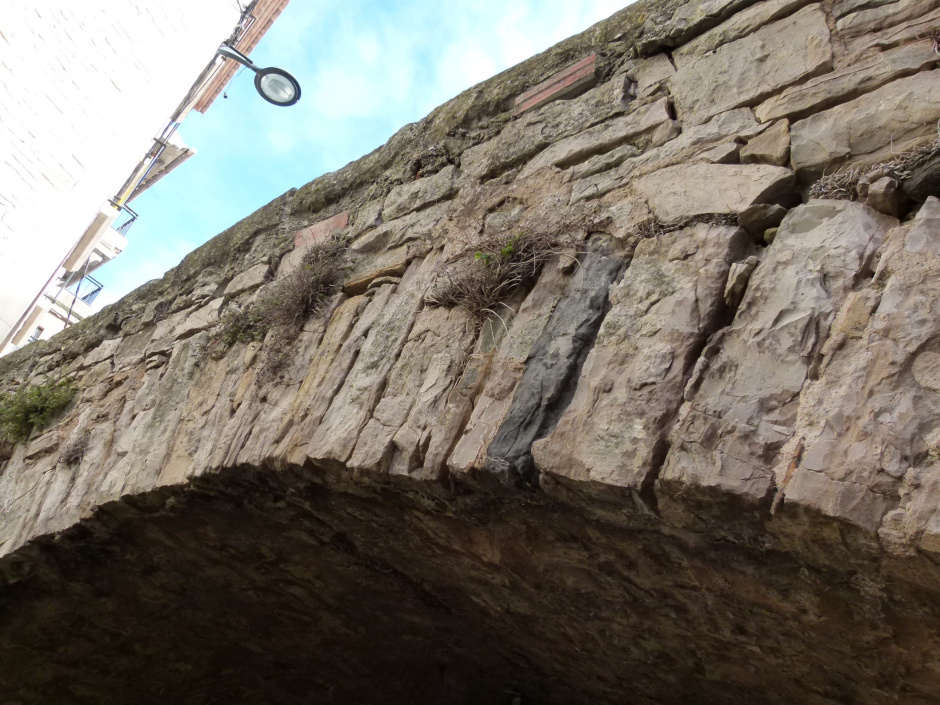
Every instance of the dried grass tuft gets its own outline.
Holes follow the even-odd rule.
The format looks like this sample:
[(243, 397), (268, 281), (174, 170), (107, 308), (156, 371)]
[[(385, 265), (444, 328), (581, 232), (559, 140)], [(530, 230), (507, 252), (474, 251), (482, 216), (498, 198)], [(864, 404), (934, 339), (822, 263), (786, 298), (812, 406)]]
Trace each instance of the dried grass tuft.
[(863, 181), (872, 182), (882, 177), (890, 177), (901, 183), (910, 178), (914, 170), (940, 153), (940, 136), (938, 139), (920, 146), (912, 150), (895, 155), (892, 159), (879, 163), (867, 169), (851, 168), (821, 177), (809, 190), (809, 196), (813, 198), (857, 201), (860, 197), (859, 186)]
[(639, 224), (635, 229), (635, 233), (640, 237), (646, 239), (659, 237), (697, 224), (722, 225), (730, 225), (737, 226), (737, 214), (704, 214), (691, 217), (677, 223), (666, 224), (654, 217), (649, 218)]
[(69, 440), (60, 451), (58, 462), (70, 466), (80, 463), (86, 454), (90, 440), (90, 433), (86, 430)]
[(425, 300), (429, 306), (464, 309), (481, 322), (501, 303), (517, 290), (534, 282), (549, 259), (571, 247), (573, 242), (569, 239), (546, 233), (522, 232), (516, 235), (484, 234), (469, 243), (440, 274)]
[(223, 317), (210, 346), (213, 357), (221, 357), (227, 349), (237, 342), (253, 342), (267, 338), (262, 371), (265, 377), (271, 377), (283, 367), (289, 357), (289, 347), (296, 339), (309, 317), (323, 312), (334, 295), (339, 291), (348, 268), (348, 247), (345, 240), (332, 238), (310, 246), (295, 269), (275, 283), (252, 304), (243, 310), (229, 310)]

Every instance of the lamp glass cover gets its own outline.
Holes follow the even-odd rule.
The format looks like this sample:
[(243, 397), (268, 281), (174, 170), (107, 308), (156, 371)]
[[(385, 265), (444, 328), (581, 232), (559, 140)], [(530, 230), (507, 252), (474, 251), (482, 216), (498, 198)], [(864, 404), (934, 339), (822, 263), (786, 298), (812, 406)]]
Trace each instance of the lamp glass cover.
[(281, 75), (273, 73), (261, 76), (259, 83), (260, 90), (276, 103), (289, 103), (294, 97), (296, 93), (295, 87), (288, 79)]

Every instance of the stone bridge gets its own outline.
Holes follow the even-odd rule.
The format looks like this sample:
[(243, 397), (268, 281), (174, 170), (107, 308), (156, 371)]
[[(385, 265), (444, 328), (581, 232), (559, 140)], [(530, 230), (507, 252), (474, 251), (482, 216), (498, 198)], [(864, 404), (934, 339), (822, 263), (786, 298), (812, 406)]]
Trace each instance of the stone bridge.
[[(189, 255), (178, 267), (70, 330), (0, 360), (0, 388), (5, 394), (68, 377), (79, 391), (68, 408), (25, 440), (0, 449), (0, 704), (234, 703), (772, 705), (936, 705), (940, 700), (940, 317), (940, 176), (939, 0), (646, 0), (455, 98), (354, 164), (286, 194)], [(262, 326), (327, 243), (342, 256), (339, 281), (296, 327)]]

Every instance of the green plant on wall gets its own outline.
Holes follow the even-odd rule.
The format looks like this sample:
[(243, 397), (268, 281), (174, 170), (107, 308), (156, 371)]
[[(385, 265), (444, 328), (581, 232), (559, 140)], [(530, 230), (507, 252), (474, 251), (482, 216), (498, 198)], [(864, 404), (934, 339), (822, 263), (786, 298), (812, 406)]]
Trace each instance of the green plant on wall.
[(8, 442), (15, 443), (27, 440), (34, 430), (44, 427), (60, 412), (68, 406), (78, 390), (72, 380), (64, 379), (22, 387), (0, 398), (0, 433)]
[(224, 356), (226, 350), (238, 342), (264, 341), (268, 333), (272, 333), (266, 347), (264, 370), (268, 377), (282, 367), (290, 353), (290, 346), (299, 334), (308, 317), (322, 313), (331, 299), (340, 289), (348, 267), (348, 247), (343, 239), (329, 239), (309, 247), (296, 267), (266, 290), (258, 299), (242, 310), (231, 310), (225, 314), (210, 346), (212, 358), (218, 359)]
[[(524, 287), (536, 280), (547, 260), (573, 246), (573, 241), (553, 232), (539, 232), (522, 231), (512, 235), (487, 233), (479, 236), (470, 244), (472, 248), (462, 253), (442, 271), (425, 301), (430, 306), (457, 307), (465, 309), (480, 321), (517, 288)], [(472, 261), (468, 255), (473, 252)]]

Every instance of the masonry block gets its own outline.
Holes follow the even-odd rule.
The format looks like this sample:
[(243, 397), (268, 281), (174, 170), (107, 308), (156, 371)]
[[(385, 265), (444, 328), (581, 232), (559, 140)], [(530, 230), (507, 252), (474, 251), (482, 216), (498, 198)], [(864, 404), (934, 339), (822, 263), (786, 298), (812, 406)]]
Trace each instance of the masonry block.
[(303, 247), (323, 240), (334, 232), (342, 229), (348, 226), (349, 222), (349, 213), (345, 211), (336, 215), (307, 227), (300, 230), (295, 234), (295, 249)]
[(580, 61), (564, 69), (516, 98), (514, 108), (513, 115), (517, 116), (529, 110), (537, 108), (556, 100), (574, 98), (582, 94), (597, 84), (596, 66), (597, 58), (596, 54), (591, 54)]

